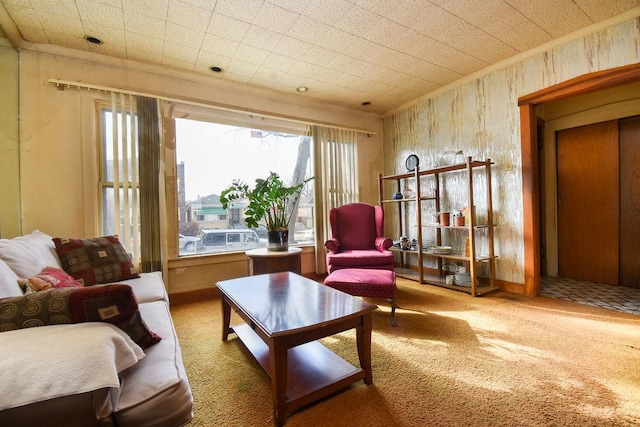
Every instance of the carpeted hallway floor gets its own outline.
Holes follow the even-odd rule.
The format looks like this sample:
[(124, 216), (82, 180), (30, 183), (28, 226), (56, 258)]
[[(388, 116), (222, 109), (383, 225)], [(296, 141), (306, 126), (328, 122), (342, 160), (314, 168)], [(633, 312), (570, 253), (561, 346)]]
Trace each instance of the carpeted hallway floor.
[[(340, 393), (288, 415), (287, 426), (500, 426), (631, 426), (640, 424), (640, 316), (544, 297), (531, 299), (499, 291), (476, 299), (463, 293), (398, 279), (398, 328), (390, 327), (390, 310), (385, 300), (369, 300), (380, 307), (374, 314), (372, 350), (374, 384), (369, 386), (360, 381)], [(215, 299), (173, 306), (172, 310), (195, 400), (194, 426), (273, 426), (269, 378), (235, 338), (223, 343), (220, 338), (220, 301)], [(346, 332), (321, 340), (325, 345), (353, 364), (357, 364), (354, 333)]]

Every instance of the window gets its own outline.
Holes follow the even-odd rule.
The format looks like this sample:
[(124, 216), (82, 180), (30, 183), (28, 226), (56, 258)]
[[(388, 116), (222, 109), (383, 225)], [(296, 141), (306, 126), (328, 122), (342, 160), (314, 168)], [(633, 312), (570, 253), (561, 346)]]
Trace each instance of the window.
[[(257, 229), (234, 233), (227, 230), (247, 229), (243, 216), (243, 208), (223, 209), (219, 199), (220, 192), (228, 187), (235, 178), (253, 186), (257, 178), (265, 178), (271, 172), (276, 172), (284, 181), (293, 185), (294, 177), (298, 177), (296, 183), (311, 175), (311, 158), (312, 146), (311, 137), (289, 129), (259, 129), (192, 119), (176, 118), (175, 122), (178, 187), (177, 205), (179, 233), (188, 236), (199, 236), (203, 241), (196, 252), (180, 251), (179, 256), (243, 250), (267, 245), (263, 225)], [(304, 189), (290, 225), (290, 244), (313, 244), (314, 214), (313, 180)]]
[(136, 123), (135, 116), (132, 122), (133, 111), (127, 110), (131, 102), (122, 98), (119, 102), (113, 103), (111, 107), (116, 106), (115, 124), (113, 110), (104, 103), (99, 103), (98, 107), (100, 118), (98, 122), (100, 127), (99, 151), (100, 155), (100, 175), (99, 179), (101, 220), (99, 232), (103, 235), (117, 235), (127, 251), (132, 254), (135, 262), (139, 262), (139, 210), (138, 157)]

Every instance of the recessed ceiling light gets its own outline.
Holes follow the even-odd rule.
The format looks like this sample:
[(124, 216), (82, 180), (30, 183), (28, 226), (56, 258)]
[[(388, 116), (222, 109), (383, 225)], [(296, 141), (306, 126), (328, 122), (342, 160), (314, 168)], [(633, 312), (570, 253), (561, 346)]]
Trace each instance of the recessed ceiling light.
[(308, 91), (308, 88), (304, 86), (301, 86), (296, 89), (297, 91), (302, 93)]
[(369, 101), (364, 101), (366, 102), (362, 102), (361, 105), (364, 106), (370, 106), (371, 104), (371, 102)]
[(215, 66), (211, 66), (210, 69), (212, 72), (219, 73), (223, 71), (221, 67)]
[(97, 44), (98, 45), (103, 44), (103, 41), (100, 39), (96, 37), (87, 35), (87, 36), (84, 37), (85, 40), (93, 44)]

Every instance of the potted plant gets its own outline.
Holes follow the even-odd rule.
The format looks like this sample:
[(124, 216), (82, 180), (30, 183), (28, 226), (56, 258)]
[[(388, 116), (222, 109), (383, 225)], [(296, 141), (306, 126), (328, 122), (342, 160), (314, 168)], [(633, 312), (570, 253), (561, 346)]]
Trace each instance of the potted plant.
[(248, 184), (236, 179), (230, 186), (221, 192), (220, 200), (225, 210), (231, 202), (238, 200), (247, 200), (248, 204), (244, 211), (246, 225), (251, 228), (257, 228), (259, 220), (264, 220), (268, 235), (268, 250), (275, 251), (288, 251), (288, 238), (289, 224), (296, 204), (303, 188), (314, 177), (308, 178), (297, 184), (289, 187), (284, 184), (277, 173), (271, 172), (267, 179), (256, 179), (254, 189), (250, 188)]

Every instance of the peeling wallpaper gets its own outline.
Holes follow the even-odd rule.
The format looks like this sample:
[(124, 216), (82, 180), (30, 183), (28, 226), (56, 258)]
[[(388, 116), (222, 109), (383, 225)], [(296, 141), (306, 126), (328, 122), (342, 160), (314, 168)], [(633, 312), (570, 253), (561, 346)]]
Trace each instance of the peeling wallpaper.
[[(421, 170), (451, 163), (453, 153), (459, 151), (478, 160), (490, 159), (495, 163), (492, 168), (492, 191), (494, 218), (496, 224), (495, 249), (497, 256), (497, 279), (520, 284), (524, 283), (523, 207), (519, 109), (517, 103), (519, 97), (584, 74), (639, 62), (640, 58), (640, 17), (554, 48), (543, 53), (496, 71), (385, 118), (384, 122), (385, 158), (384, 175), (406, 172), (405, 158), (414, 153), (419, 156)], [(443, 211), (466, 205), (466, 180), (462, 174), (452, 174), (446, 177), (441, 190)], [(483, 173), (474, 179), (475, 204), (480, 218), (486, 210), (485, 197), (485, 180)], [(396, 211), (387, 206), (385, 210), (387, 234), (395, 240), (398, 219)], [(430, 204), (422, 203), (423, 221), (429, 221), (436, 213)], [(403, 215), (409, 223), (408, 230), (415, 230), (415, 212), (409, 208)], [(464, 236), (452, 239), (451, 244), (457, 247), (464, 244)], [(436, 264), (426, 256), (425, 266), (431, 267)], [(393, 194), (395, 189), (385, 186), (385, 194)], [(487, 237), (480, 236), (480, 253)], [(433, 240), (425, 230), (422, 241)], [(427, 189), (431, 186), (425, 179), (420, 186)], [(410, 239), (415, 237), (415, 231), (408, 233)]]

